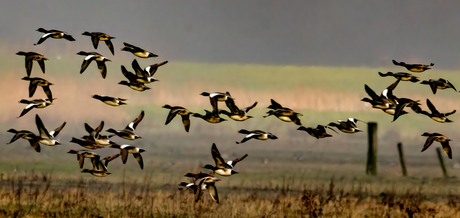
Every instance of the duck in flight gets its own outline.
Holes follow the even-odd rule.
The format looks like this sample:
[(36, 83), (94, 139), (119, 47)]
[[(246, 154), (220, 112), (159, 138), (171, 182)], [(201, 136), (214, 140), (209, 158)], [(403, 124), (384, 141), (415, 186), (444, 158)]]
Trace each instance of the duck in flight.
[(120, 154), (116, 154), (116, 155), (106, 157), (102, 159), (101, 160), (99, 155), (97, 155), (95, 156), (90, 158), (93, 166), (93, 169), (89, 170), (90, 169), (85, 169), (81, 172), (84, 173), (89, 173), (97, 177), (104, 177), (112, 173), (108, 172), (107, 166), (108, 168), (108, 163), (113, 160), (120, 156)]
[(251, 139), (265, 140), (270, 139), (278, 139), (278, 137), (269, 132), (258, 130), (249, 131), (245, 129), (242, 129), (238, 131), (238, 133), (245, 134), (247, 134), (243, 140), (239, 142), (236, 142), (236, 144), (240, 144), (245, 142)]
[(194, 113), (183, 107), (179, 106), (171, 106), (167, 104), (162, 107), (163, 108), (168, 109), (170, 110), (167, 117), (165, 124), (166, 125), (167, 125), (173, 120), (176, 115), (180, 115), (182, 119), (182, 122), (184, 126), (186, 132), (189, 132), (190, 126), (190, 115), (193, 115)]
[(125, 85), (136, 91), (144, 91), (150, 89), (150, 88), (144, 85), (145, 84), (137, 81), (137, 76), (131, 72), (129, 71), (122, 65), (121, 67), (122, 73), (129, 81), (126, 81), (124, 80), (118, 83), (124, 85)]
[[(393, 91), (399, 83), (401, 80), (399, 79), (390, 85), (384, 90), (382, 92), (380, 96), (375, 93), (370, 87), (365, 84), (365, 90), (371, 99), (366, 97), (361, 100), (362, 101), (367, 102), (371, 104), (373, 108), (377, 108), (382, 110), (386, 113), (394, 116), (396, 107), (398, 105), (397, 98), (397, 97), (393, 95)], [(407, 113), (406, 111), (402, 111), (400, 115)]]
[(97, 153), (86, 150), (70, 150), (70, 151), (66, 153), (75, 154), (77, 154), (77, 160), (79, 163), (80, 168), (82, 169), (84, 165), (84, 159), (87, 158), (93, 158), (100, 155), (97, 154)]
[(132, 68), (134, 69), (136, 77), (136, 81), (142, 83), (149, 83), (154, 82), (159, 80), (153, 78), (154, 74), (155, 74), (159, 67), (164, 65), (169, 62), (167, 61), (166, 61), (156, 64), (145, 67), (147, 68), (142, 69), (138, 63), (136, 59), (134, 59), (132, 63)]
[(18, 118), (22, 117), (23, 116), (33, 109), (36, 108), (45, 108), (52, 104), (52, 102), (48, 99), (46, 99), (42, 99), (29, 100), (23, 99), (18, 103), (28, 104), (27, 105), (23, 110)]
[(415, 76), (409, 73), (403, 72), (399, 72), (395, 73), (391, 72), (387, 72), (386, 74), (379, 72), (378, 72), (381, 77), (384, 77), (391, 76), (397, 79), (401, 79), (401, 81), (409, 81), (415, 83), (419, 81), (418, 77)]
[(233, 170), (234, 166), (239, 162), (246, 158), (249, 155), (247, 154), (239, 158), (226, 162), (225, 162), (220, 153), (215, 143), (213, 143), (211, 150), (211, 152), (213, 159), (215, 163), (215, 167), (209, 164), (205, 165), (204, 168), (212, 170), (213, 174), (215, 173), (222, 176), (230, 176), (238, 173)]
[(454, 122), (449, 119), (446, 117), (455, 113), (456, 113), (456, 110), (451, 111), (453, 112), (444, 113), (440, 113), (436, 108), (431, 102), (428, 98), (426, 102), (428, 107), (431, 112), (432, 113), (430, 113), (426, 111), (421, 111), (420, 113), (425, 115), (437, 122), (443, 123), (450, 122)]
[(100, 54), (96, 52), (87, 52), (81, 51), (77, 53), (79, 55), (86, 56), (83, 61), (82, 65), (81, 66), (80, 74), (82, 74), (86, 69), (92, 61), (96, 61), (97, 65), (103, 79), (104, 78), (105, 80), (107, 73), (107, 68), (105, 62), (108, 61), (112, 61), (104, 57)]
[(115, 97), (100, 95), (95, 94), (95, 95), (90, 96), (93, 98), (99, 100), (104, 103), (111, 106), (116, 106), (125, 105), (127, 104), (123, 101), (127, 101), (127, 99), (126, 99)]
[(328, 134), (325, 129), (329, 129), (337, 133), (338, 135), (338, 132), (331, 128), (332, 127), (321, 125), (317, 125), (317, 128), (300, 126), (297, 130), (300, 130), (305, 131), (312, 136), (318, 139), (322, 138), (331, 137), (333, 136), (329, 134)]
[(202, 193), (203, 191), (208, 190), (211, 197), (216, 203), (219, 203), (218, 193), (216, 188), (215, 186), (215, 182), (220, 181), (222, 180), (218, 179), (218, 178), (208, 174), (202, 173), (196, 174), (192, 174), (190, 173), (186, 175), (192, 179), (192, 182), (188, 183), (183, 182), (178, 185), (182, 186), (193, 191), (195, 195), (195, 202), (197, 202), (201, 199)]
[(131, 145), (119, 145), (115, 144), (110, 146), (112, 147), (110, 148), (115, 148), (120, 149), (120, 153), (122, 160), (123, 164), (126, 164), (128, 156), (128, 154), (132, 154), (139, 164), (140, 168), (143, 169), (144, 167), (143, 159), (141, 155), (141, 153), (145, 152), (145, 150)]
[(272, 115), (285, 122), (292, 122), (296, 124), (297, 125), (302, 125), (299, 116), (303, 115), (291, 109), (283, 106), (275, 101), (276, 100), (271, 99), (271, 103), (272, 104), (267, 107), (272, 110), (267, 111), (267, 115), (263, 116), (264, 118), (268, 117)]
[(154, 54), (143, 49), (139, 47), (129, 44), (125, 42), (123, 43), (125, 47), (124, 47), (120, 50), (129, 52), (138, 57), (143, 58), (158, 57), (158, 55)]
[(14, 129), (10, 129), (6, 132), (14, 133), (15, 134), (8, 144), (10, 144), (16, 141), (17, 139), (22, 138), (26, 140), (30, 143), (31, 146), (36, 152), (40, 152), (41, 150), (38, 140), (39, 137), (30, 131), (26, 130), (21, 130), (19, 131)]
[(250, 106), (249, 106), (245, 108), (241, 108), (241, 109), (237, 107), (233, 99), (234, 98), (228, 98), (225, 102), (230, 111), (223, 110), (219, 110), (219, 114), (224, 114), (228, 116), (230, 118), (236, 121), (244, 121), (250, 118), (253, 118), (253, 116), (251, 116), (247, 115), (248, 112), (257, 105), (258, 102), (256, 102)]
[(213, 111), (214, 112), (218, 114), (219, 113), (218, 106), (218, 102), (225, 102), (231, 98), (232, 98), (229, 92), (227, 91), (226, 93), (220, 92), (211, 92), (213, 93), (206, 92), (202, 92), (200, 95), (209, 97), (210, 103), (212, 105)]
[(346, 121), (338, 120), (338, 123), (336, 123), (332, 122), (327, 125), (330, 126), (335, 127), (339, 130), (345, 133), (353, 133), (362, 132), (362, 130), (358, 129), (356, 123), (357, 121), (366, 122), (353, 118), (348, 118)]
[(452, 140), (448, 138), (442, 134), (438, 133), (430, 133), (426, 132), (421, 135), (428, 137), (425, 143), (421, 152), (425, 151), (434, 141), (440, 142), (442, 146), (444, 151), (445, 151), (449, 158), (450, 159), (452, 159), (452, 150), (450, 144), (449, 146), (449, 141), (451, 141)]
[(21, 79), (24, 80), (31, 82), (29, 84), (29, 97), (33, 97), (34, 94), (37, 88), (37, 86), (41, 86), (43, 89), (49, 101), (51, 102), (53, 101), (52, 94), (52, 93), (49, 86), (53, 84), (46, 80), (38, 77), (32, 77), (34, 78), (29, 77), (25, 77)]
[(429, 69), (432, 69), (429, 67), (434, 66), (434, 63), (428, 64), (430, 65), (418, 64), (407, 64), (404, 62), (398, 62), (394, 60), (392, 60), (393, 64), (399, 66), (405, 67), (408, 70), (412, 72), (423, 72)]
[(104, 126), (104, 121), (101, 121), (100, 125), (94, 129), (89, 125), (90, 124), (85, 123), (85, 129), (89, 134), (82, 137), (82, 138), (86, 140), (86, 139), (91, 140), (95, 142), (99, 145), (108, 145), (117, 144), (113, 142), (109, 139), (114, 135), (102, 135), (101, 132)]
[(57, 30), (45, 30), (44, 28), (40, 28), (36, 30), (43, 33), (45, 33), (39, 40), (35, 45), (38, 45), (42, 43), (47, 39), (51, 37), (51, 38), (58, 39), (65, 39), (69, 41), (75, 41), (75, 40), (72, 36), (67, 33), (63, 31)]
[(56, 138), (60, 132), (64, 127), (66, 124), (66, 122), (63, 122), (63, 124), (54, 130), (50, 132), (49, 133), (42, 121), (38, 114), (37, 113), (35, 118), (36, 120), (36, 124), (39, 131), (39, 134), (38, 141), (41, 143), (49, 146), (60, 145), (59, 141)]
[(438, 88), (439, 89), (444, 89), (451, 88), (457, 91), (453, 84), (447, 80), (440, 78), (438, 79), (440, 80), (428, 79), (430, 80), (425, 80), (420, 83), (421, 84), (429, 85), (432, 90), (433, 94), (436, 94)]
[(142, 110), (139, 116), (131, 122), (122, 130), (118, 130), (118, 131), (112, 128), (111, 128), (106, 131), (114, 134), (122, 138), (130, 140), (134, 140), (143, 137), (138, 136), (135, 132), (135, 130), (137, 126), (142, 120), (144, 116), (144, 111)]
[(107, 34), (100, 32), (89, 32), (85, 31), (82, 35), (90, 36), (94, 49), (97, 49), (99, 42), (100, 41), (104, 41), (111, 52), (114, 56), (114, 47), (111, 41), (111, 39), (115, 39), (115, 37), (113, 37)]
[(48, 60), (48, 59), (44, 57), (45, 56), (35, 52), (27, 52), (19, 51), (19, 52), (15, 54), (25, 56), (25, 65), (27, 76), (28, 77), (30, 77), (32, 69), (33, 63), (33, 61), (37, 61), (43, 73), (45, 74), (45, 62), (43, 61)]

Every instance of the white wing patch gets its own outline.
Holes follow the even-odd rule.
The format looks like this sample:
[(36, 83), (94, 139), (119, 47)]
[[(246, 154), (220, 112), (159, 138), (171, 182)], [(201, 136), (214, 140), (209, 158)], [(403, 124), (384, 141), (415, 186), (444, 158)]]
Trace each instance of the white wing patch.
[(227, 164), (233, 167), (233, 161), (228, 161)]
[(96, 56), (97, 55), (89, 55), (85, 57), (85, 60), (89, 60)]
[(218, 95), (220, 95), (220, 93), (212, 93), (211, 92), (210, 97), (213, 98)]
[(386, 97), (387, 98), (388, 98), (387, 93), (388, 93), (388, 89), (386, 89), (382, 91), (382, 95)]
[(121, 145), (121, 148), (124, 149), (128, 147), (130, 147), (130, 145), (124, 144), (126, 145)]
[(28, 109), (32, 107), (36, 106), (36, 104), (32, 104), (34, 103), (28, 105), (24, 108), (27, 109)]
[(134, 126), (134, 122), (131, 122), (128, 126), (130, 129), (134, 131), (134, 127), (132, 126)]
[(54, 33), (47, 33), (45, 34), (40, 38), (45, 38)]

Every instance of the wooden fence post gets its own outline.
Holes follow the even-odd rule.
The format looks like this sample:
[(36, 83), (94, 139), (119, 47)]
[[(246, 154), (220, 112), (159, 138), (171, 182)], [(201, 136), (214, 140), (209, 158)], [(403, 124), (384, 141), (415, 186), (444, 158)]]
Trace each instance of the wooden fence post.
[(398, 143), (397, 145), (399, 157), (400, 162), (401, 166), (402, 174), (404, 177), (407, 176), (407, 171), (405, 161), (405, 157), (403, 152), (402, 143)]
[(444, 177), (447, 178), (448, 178), (447, 170), (446, 169), (443, 159), (442, 154), (443, 152), (440, 147), (437, 147), (436, 150), (439, 161), (443, 172)]
[(368, 122), (368, 155), (366, 169), (366, 174), (375, 176), (376, 174), (377, 176), (377, 123), (373, 122)]

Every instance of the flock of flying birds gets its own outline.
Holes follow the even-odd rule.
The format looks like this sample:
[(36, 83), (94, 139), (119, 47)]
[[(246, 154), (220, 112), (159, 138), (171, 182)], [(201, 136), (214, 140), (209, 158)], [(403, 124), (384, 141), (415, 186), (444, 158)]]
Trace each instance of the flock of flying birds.
[[(141, 137), (134, 131), (145, 115), (142, 110), (139, 115), (123, 129), (117, 130), (110, 128), (106, 130), (111, 135), (103, 135), (104, 120), (95, 129), (85, 122), (85, 129), (89, 134), (79, 138), (73, 137), (71, 141), (87, 149), (77, 150), (70, 150), (68, 153), (77, 155), (80, 169), (84, 167), (84, 160), (88, 157), (93, 165), (93, 169), (83, 169), (82, 173), (88, 173), (98, 177), (104, 177), (110, 174), (108, 167), (109, 162), (121, 156), (122, 162), (127, 163), (128, 154), (132, 154), (142, 170), (144, 166), (141, 154), (145, 150), (132, 145), (120, 145), (110, 140), (114, 136), (129, 140), (135, 140)], [(181, 116), (185, 131), (189, 133), (190, 125), (190, 116), (200, 118), (210, 123), (219, 123), (228, 120), (220, 116), (223, 114), (234, 121), (244, 121), (254, 117), (247, 114), (258, 102), (244, 108), (238, 107), (229, 92), (202, 92), (201, 95), (209, 98), (212, 109), (211, 111), (205, 110), (205, 114), (194, 113), (181, 106), (164, 105), (163, 108), (170, 110), (166, 120), (165, 125), (169, 124), (177, 115)], [(427, 104), (431, 112), (423, 111), (419, 106), (420, 102), (405, 98), (398, 98), (393, 95), (393, 91), (400, 81), (418, 82), (418, 78), (411, 74), (402, 72), (396, 73), (389, 72), (385, 74), (379, 73), (382, 77), (392, 76), (398, 79), (378, 96), (369, 86), (365, 85), (365, 89), (371, 98), (363, 98), (362, 101), (369, 102), (372, 106), (394, 116), (394, 121), (400, 116), (407, 113), (403, 108), (410, 107), (414, 112), (426, 115), (438, 122), (452, 122), (446, 117), (456, 112), (444, 113), (439, 113), (427, 98)], [(237, 173), (233, 169), (237, 163), (246, 158), (248, 154), (236, 159), (226, 162), (222, 157), (216, 145), (211, 145), (211, 153), (216, 165), (208, 164), (202, 167), (212, 171), (208, 173), (189, 173), (184, 176), (190, 180), (179, 184), (180, 190), (187, 189), (194, 193), (195, 201), (199, 201), (204, 190), (208, 190), (212, 199), (218, 204), (219, 200), (215, 182), (221, 180), (215, 175), (230, 176)], [(349, 118), (345, 121), (339, 120), (338, 123), (331, 122), (327, 125), (319, 125), (315, 127), (308, 127), (302, 126), (300, 118), (301, 114), (271, 99), (271, 103), (264, 118), (272, 115), (285, 122), (291, 122), (299, 126), (298, 129), (306, 132), (317, 139), (331, 137), (326, 130), (331, 130), (338, 133), (333, 127), (345, 133), (354, 133), (361, 132), (356, 123), (361, 120)], [(43, 55), (33, 52), (25, 52), (21, 51), (16, 54), (25, 56), (26, 77), (21, 79), (29, 82), (29, 98), (33, 97), (38, 86), (42, 87), (48, 99), (23, 100), (18, 101), (27, 105), (20, 114), (18, 118), (23, 116), (35, 108), (44, 108), (52, 104), (54, 99), (50, 87), (51, 83), (43, 78), (35, 77), (30, 77), (34, 60), (38, 63), (43, 73), (45, 73), (45, 60), (49, 60)], [(40, 144), (51, 146), (61, 144), (55, 139), (66, 124), (65, 122), (50, 133), (37, 113), (35, 119), (39, 134), (26, 130), (11, 129), (7, 131), (15, 134), (8, 144), (13, 142), (20, 138), (27, 139), (36, 152), (40, 152)], [(135, 58), (131, 65), (135, 73), (129, 72), (122, 64), (121, 68), (122, 74), (128, 79), (118, 83), (127, 86), (136, 91), (144, 91), (150, 89), (145, 84), (157, 81), (153, 76), (160, 66), (166, 65), (168, 61), (151, 65), (143, 69)], [(112, 61), (96, 52), (89, 52), (81, 51), (76, 54), (85, 56), (79, 72), (84, 73), (91, 62), (95, 61), (101, 74), (102, 78), (106, 78), (107, 70), (105, 62)], [(244, 143), (251, 139), (265, 140), (278, 138), (274, 134), (261, 130), (250, 130), (242, 129), (238, 131), (246, 136), (236, 144)], [(81, 35), (90, 36), (94, 48), (97, 49), (99, 41), (104, 41), (112, 54), (114, 56), (114, 47), (111, 40), (116, 38), (100, 32), (85, 32)], [(45, 33), (35, 45), (39, 45), (49, 38), (76, 41), (73, 37), (65, 32), (57, 30), (46, 30), (40, 27), (37, 31)], [(451, 150), (448, 143), (450, 139), (438, 133), (424, 133), (428, 138), (422, 151), (429, 147), (433, 141), (439, 141), (451, 159)], [(122, 51), (127, 51), (140, 58), (158, 57), (158, 55), (125, 42)], [(111, 106), (126, 105), (126, 99), (95, 94), (91, 97)], [(421, 84), (429, 84), (435, 94), (437, 89), (454, 88), (452, 84), (445, 79), (422, 81)], [(409, 64), (393, 61), (395, 65), (400, 65), (413, 72), (422, 72), (434, 65)], [(102, 158), (92, 150), (110, 148), (119, 149), (119, 154)], [(219, 102), (224, 102), (228, 110), (219, 108)]]
[[(410, 108), (414, 113), (425, 115), (437, 122), (443, 123), (454, 122), (447, 118), (450, 115), (454, 114), (456, 110), (449, 112), (440, 113), (428, 98), (426, 100), (426, 105), (430, 111), (422, 110), (420, 100), (414, 100), (407, 98), (398, 98), (392, 93), (400, 81), (409, 81), (415, 83), (419, 81), (418, 77), (406, 72), (400, 72), (396, 73), (388, 72), (384, 74), (379, 71), (379, 75), (383, 77), (392, 76), (397, 79), (395, 82), (390, 85), (378, 96), (369, 86), (365, 85), (365, 90), (370, 98), (363, 98), (362, 101), (370, 103), (373, 108), (384, 110), (382, 111), (393, 116), (393, 121), (396, 121), (400, 116), (408, 113), (404, 108)], [(422, 149), (422, 152), (426, 150), (434, 141), (440, 142), (444, 150), (450, 159), (452, 159), (452, 150), (449, 144), (450, 139), (439, 133), (430, 133), (426, 132), (421, 135), (428, 137)], [(442, 90), (450, 88), (457, 92), (457, 91), (453, 84), (447, 80), (440, 77), (438, 80), (432, 79), (422, 81), (420, 84), (429, 85), (433, 93), (436, 94), (438, 89)], [(393, 65), (401, 66), (412, 72), (422, 73), (435, 64), (426, 65), (420, 64), (407, 64), (404, 62), (398, 62), (393, 59)]]

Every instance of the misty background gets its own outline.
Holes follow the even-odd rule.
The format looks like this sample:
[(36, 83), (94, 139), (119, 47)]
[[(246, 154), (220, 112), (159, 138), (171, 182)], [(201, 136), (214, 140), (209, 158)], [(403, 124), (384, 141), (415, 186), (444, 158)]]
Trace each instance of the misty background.
[[(288, 1), (256, 0), (252, 1), (238, 0), (233, 1), (193, 0), (162, 1), (140, 0), (133, 1), (113, 0), (84, 1), (54, 0), (41, 1), (33, 0), (20, 0), (18, 1), (3, 1), (0, 8), (1, 44), (3, 48), (0, 52), (6, 55), (11, 55), (19, 49), (35, 49), (33, 45), (40, 36), (35, 30), (39, 28), (63, 30), (74, 36), (86, 31), (100, 31), (116, 37), (114, 43), (120, 45), (123, 40), (150, 49), (169, 60), (199, 62), (273, 64), (278, 65), (363, 66), (376, 67), (391, 66), (391, 59), (401, 60), (409, 63), (435, 63), (438, 69), (459, 69), (460, 33), (460, 17), (458, 13), (460, 2), (436, 0), (400, 1), (396, 0), (380, 1), (343, 1), (339, 0), (323, 1), (313, 1), (297, 0)], [(43, 45), (51, 45), (49, 41)]]
[[(392, 123), (392, 117), (359, 100), (365, 97), (364, 84), (369, 85), (377, 94), (394, 82), (394, 78), (380, 78), (378, 71), (407, 71), (401, 67), (392, 65), (392, 59), (409, 63), (435, 64), (432, 70), (416, 74), (421, 80), (428, 79), (447, 78), (455, 84), (459, 83), (459, 14), (460, 2), (438, 1), (270, 1), (266, 0), (246, 1), (197, 1), (193, 0), (165, 1), (132, 1), (110, 0), (87, 1), (53, 0), (21, 0), (12, 2), (2, 1), (0, 9), (0, 75), (0, 91), (4, 105), (0, 110), (0, 142), (7, 143), (13, 135), (6, 132), (9, 128), (24, 129), (36, 132), (34, 117), (39, 114), (49, 131), (66, 121), (67, 125), (59, 136), (62, 146), (51, 147), (43, 146), (41, 153), (35, 152), (23, 139), (1, 148), (10, 155), (0, 158), (0, 172), (10, 172), (17, 169), (54, 169), (58, 172), (67, 172), (73, 176), (82, 176), (74, 159), (65, 153), (70, 149), (81, 149), (79, 145), (69, 142), (71, 138), (85, 135), (84, 122), (96, 127), (101, 120), (105, 121), (104, 134), (107, 128), (122, 129), (144, 110), (146, 115), (136, 131), (143, 139), (132, 141), (116, 138), (112, 140), (120, 144), (132, 144), (146, 149), (144, 156), (146, 168), (141, 172), (132, 157), (127, 165), (114, 162), (113, 175), (121, 175), (121, 169), (128, 168), (142, 176), (144, 172), (171, 173), (174, 181), (181, 179), (183, 172), (198, 172), (203, 164), (212, 161), (209, 151), (211, 144), (215, 142), (225, 157), (236, 158), (248, 152), (249, 156), (240, 170), (244, 176), (262, 175), (270, 178), (287, 173), (284, 166), (288, 166), (292, 173), (305, 172), (310, 175), (351, 175), (364, 175), (368, 134), (336, 134), (331, 138), (318, 140), (297, 129), (297, 125), (280, 121), (274, 117), (263, 118), (272, 99), (303, 114), (302, 125), (314, 127), (350, 117), (379, 123), (379, 164), (387, 175), (399, 175), (398, 157), (395, 146), (400, 140), (404, 143), (411, 174), (424, 175), (440, 175), (434, 147), (420, 153), (421, 147), (427, 138), (419, 136), (424, 132), (442, 132), (453, 139), (454, 161), (446, 160), (450, 166), (460, 162), (460, 149), (455, 148), (456, 135), (460, 122), (445, 124), (436, 122), (427, 117), (410, 112)], [(229, 91), (240, 108), (246, 107), (258, 101), (258, 106), (248, 113), (256, 118), (241, 122), (231, 120), (217, 124), (210, 124), (198, 118), (192, 118), (190, 132), (186, 133), (178, 117), (165, 127), (168, 110), (161, 108), (164, 104), (184, 106), (194, 112), (203, 114), (205, 109), (210, 110), (209, 99), (198, 94), (204, 92)], [(46, 55), (46, 75), (35, 62), (31, 76), (44, 78), (53, 83), (51, 89), (56, 99), (49, 108), (33, 110), (21, 118), (16, 118), (26, 106), (17, 102), (21, 99), (28, 99), (28, 83), (20, 79), (25, 76), (24, 57), (14, 54), (19, 51), (33, 51)], [(460, 107), (458, 93), (450, 89), (433, 94), (428, 86), (402, 81), (396, 91), (397, 96), (420, 100), (426, 111), (426, 97), (442, 112), (449, 112)], [(161, 81), (147, 85), (153, 89), (143, 92), (137, 92), (117, 83), (124, 79), (119, 66), (125, 65), (130, 72), (133, 59), (138, 60), (141, 67), (168, 60), (169, 63), (161, 67), (154, 76)], [(79, 51), (96, 51), (113, 61), (106, 63), (108, 71), (106, 80), (101, 78), (95, 63), (91, 63), (83, 74), (78, 73), (84, 57), (75, 54)], [(235, 141), (239, 141), (245, 136), (237, 132), (242, 128), (267, 130), (277, 135), (279, 139), (266, 141), (251, 140), (243, 146), (236, 146)], [(100, 42), (97, 50), (93, 48), (90, 37), (80, 35), (85, 31), (106, 33), (114, 37), (115, 55), (111, 55), (104, 42)], [(48, 39), (42, 44), (33, 46), (43, 34), (35, 30), (39, 28), (67, 31), (76, 41)], [(158, 54), (157, 58), (141, 59), (121, 50), (124, 41)], [(128, 106), (110, 107), (90, 97), (95, 94), (128, 98)], [(116, 151), (109, 148), (96, 151), (101, 154), (113, 155)], [(32, 99), (46, 97), (39, 87)], [(366, 125), (359, 122), (358, 127), (366, 131)], [(260, 168), (268, 163), (270, 167)]]

